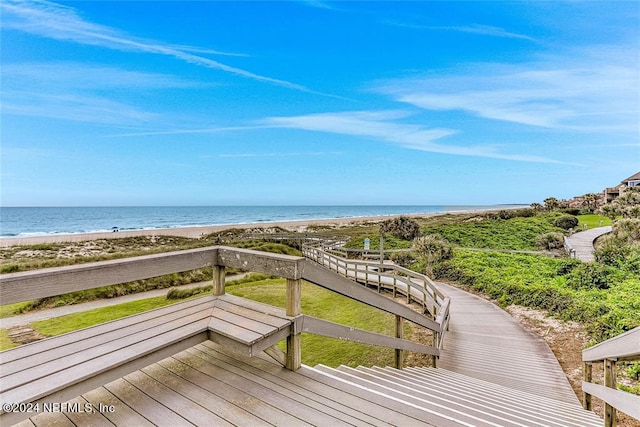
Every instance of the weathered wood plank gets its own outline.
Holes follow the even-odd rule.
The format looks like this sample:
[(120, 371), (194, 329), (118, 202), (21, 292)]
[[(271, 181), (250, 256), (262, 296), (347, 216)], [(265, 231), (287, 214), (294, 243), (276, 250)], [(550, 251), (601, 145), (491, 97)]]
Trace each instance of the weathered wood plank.
[(320, 410), (304, 405), (292, 398), (291, 394), (283, 390), (276, 391), (268, 387), (262, 385), (254, 375), (240, 376), (231, 371), (231, 366), (236, 366), (239, 362), (233, 363), (222, 362), (207, 351), (202, 351), (202, 348), (197, 346), (189, 351), (206, 361), (209, 375), (214, 374), (216, 378), (232, 386), (253, 397), (271, 405), (280, 408), (291, 416), (301, 420), (305, 420), (305, 424), (318, 425), (344, 426), (348, 425), (339, 419), (331, 416)]
[(270, 316), (279, 317), (285, 319), (290, 319), (290, 317), (287, 317), (284, 309), (276, 307), (270, 305), (247, 299), (236, 296), (229, 294), (225, 294), (224, 296), (220, 296), (216, 304), (219, 302), (225, 302), (246, 308), (253, 311), (266, 314)]
[(430, 355), (438, 356), (441, 352), (436, 348), (427, 346), (410, 341), (342, 325), (332, 322), (306, 315), (303, 318), (303, 331), (314, 334), (350, 341), (396, 349), (412, 351)]
[[(360, 411), (353, 409), (349, 397), (346, 393), (342, 393), (339, 387), (325, 387), (313, 380), (307, 379), (294, 372), (274, 364), (268, 359), (249, 358), (239, 357), (225, 349), (218, 347), (211, 349), (211, 343), (207, 342), (198, 347), (220, 362), (221, 367), (235, 375), (246, 378), (294, 400), (299, 404), (307, 406), (355, 426), (383, 425), (381, 421), (371, 416), (365, 411)], [(268, 369), (261, 369), (264, 365)], [(307, 368), (301, 367), (304, 372)]]
[[(196, 333), (206, 330), (210, 311), (203, 310), (169, 322), (160, 323), (121, 338), (104, 343), (104, 345), (91, 347), (53, 359), (48, 362), (33, 366), (28, 369), (10, 373), (3, 377), (1, 386), (3, 394), (19, 386), (35, 382), (44, 378), (49, 378), (49, 388), (59, 388), (54, 385), (68, 384), (70, 378), (77, 377), (77, 373), (90, 367), (99, 368), (97, 372), (103, 371), (106, 365), (118, 364), (135, 358), (138, 354), (132, 352), (132, 348), (149, 349), (164, 347), (166, 334), (173, 333), (177, 330), (186, 332), (191, 330), (191, 325), (196, 324)], [(54, 382), (51, 375), (65, 371), (70, 371), (60, 377), (60, 382)], [(99, 365), (92, 361), (100, 360)]]
[(101, 404), (110, 405), (117, 409), (112, 412), (105, 412), (104, 414), (114, 425), (121, 426), (152, 427), (154, 425), (137, 412), (132, 409), (103, 387), (99, 387), (84, 394), (83, 397), (97, 408)]
[(137, 388), (144, 391), (144, 393), (155, 400), (161, 405), (165, 406), (192, 424), (201, 426), (206, 425), (224, 426), (231, 427), (232, 424), (189, 399), (156, 380), (142, 371), (137, 371), (130, 374), (123, 378)]
[(250, 314), (243, 316), (215, 307), (212, 312), (212, 317), (236, 326), (243, 328), (260, 335), (264, 336), (279, 330), (276, 327), (254, 320)]
[(79, 411), (68, 411), (64, 413), (74, 425), (89, 425), (93, 427), (111, 427), (114, 425), (98, 410), (99, 406), (93, 407), (94, 406), (82, 397), (80, 396), (69, 401), (70, 404), (78, 405)]
[(54, 412), (50, 413), (45, 413), (39, 414), (31, 418), (31, 420), (35, 426), (40, 427), (75, 427), (73, 423), (61, 412)]
[(4, 274), (0, 276), (0, 290), (3, 304), (18, 302), (111, 285), (216, 265), (217, 259), (218, 247), (210, 247), (143, 256), (60, 267), (42, 269), (24, 272)]
[(237, 268), (246, 271), (259, 272), (289, 279), (299, 279), (301, 275), (301, 266), (305, 258), (292, 256), (269, 253), (245, 249), (224, 247), (219, 247), (218, 254), (218, 264), (226, 267)]
[(291, 321), (290, 319), (283, 318), (279, 316), (284, 316), (284, 311), (281, 311), (278, 316), (257, 311), (252, 309), (247, 306), (231, 303), (228, 301), (222, 299), (218, 299), (215, 303), (216, 307), (235, 314), (246, 317), (250, 317), (254, 320), (279, 329), (290, 325)]
[(161, 425), (182, 426), (192, 424), (166, 406), (160, 404), (124, 379), (119, 379), (104, 386), (107, 390), (128, 406), (148, 420), (153, 424), (157, 426)]
[(194, 371), (193, 379), (195, 379), (196, 374), (193, 369), (172, 358), (168, 358), (158, 363), (141, 370), (154, 379), (161, 383), (200, 406), (217, 415), (226, 421), (236, 425), (253, 426), (272, 425), (252, 414), (242, 407), (231, 404), (225, 400), (199, 386), (198, 384), (187, 380), (175, 372), (180, 372), (184, 375), (188, 371)]
[[(175, 371), (162, 360), (161, 364), (165, 367), (186, 379), (197, 384), (201, 387), (222, 399), (241, 407), (269, 423), (276, 425), (291, 425), (306, 424), (297, 419), (286, 412), (288, 408), (286, 404), (273, 405), (245, 391), (242, 387), (238, 388), (221, 377), (222, 370), (214, 366), (207, 360), (201, 356), (202, 352), (190, 348), (188, 351), (175, 355), (174, 359), (178, 360), (193, 369), (179, 372)], [(254, 384), (248, 383), (250, 390)]]
[(637, 419), (640, 419), (640, 396), (634, 395), (633, 394), (592, 383), (582, 382), (582, 387), (583, 391), (602, 400), (607, 402), (612, 406), (621, 411)]
[(209, 330), (240, 342), (245, 345), (250, 345), (258, 341), (264, 337), (264, 334), (257, 333), (234, 324), (232, 324), (223, 319), (217, 317), (219, 313), (216, 312), (210, 320), (208, 324)]
[(583, 350), (582, 357), (582, 361), (587, 362), (599, 361), (610, 358), (621, 361), (628, 360), (640, 360), (640, 326), (626, 332), (626, 333), (619, 335), (590, 348)]
[(96, 356), (88, 361), (77, 363), (70, 368), (65, 366), (62, 370), (56, 366), (56, 361), (51, 365), (46, 364), (41, 366), (48, 366), (52, 371), (36, 379), (19, 377), (15, 378), (7, 377), (3, 382), (11, 380), (13, 386), (22, 384), (22, 386), (3, 392), (3, 396), (7, 401), (18, 402), (32, 401), (46, 396), (88, 379), (92, 379), (98, 375), (112, 370), (116, 367), (134, 362), (146, 361), (143, 356), (150, 355), (161, 349), (184, 341), (189, 343), (186, 338), (196, 335), (206, 330), (208, 320), (200, 320), (200, 321), (174, 329), (169, 330), (146, 340), (126, 345), (126, 341), (122, 343), (125, 347), (108, 346), (109, 350)]
[[(39, 365), (82, 350), (102, 345), (115, 339), (119, 339), (161, 323), (165, 323), (181, 319), (194, 313), (200, 313), (204, 310), (212, 310), (213, 297), (205, 297), (184, 302), (105, 323), (59, 336), (50, 338), (5, 351), (1, 353), (2, 367), (0, 377)], [(4, 384), (0, 388), (4, 390)]]

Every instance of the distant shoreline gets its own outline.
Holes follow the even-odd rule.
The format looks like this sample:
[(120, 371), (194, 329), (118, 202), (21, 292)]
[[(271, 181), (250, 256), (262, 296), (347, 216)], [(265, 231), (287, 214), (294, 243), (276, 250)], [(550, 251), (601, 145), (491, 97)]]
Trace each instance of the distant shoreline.
[(224, 230), (235, 229), (263, 228), (279, 227), (294, 231), (304, 232), (308, 226), (341, 226), (369, 222), (377, 222), (402, 216), (416, 218), (423, 218), (449, 214), (458, 214), (487, 212), (505, 209), (521, 209), (528, 205), (515, 206), (509, 205), (502, 208), (484, 208), (415, 214), (405, 214), (336, 218), (265, 222), (203, 226), (196, 226), (150, 229), (131, 230), (127, 231), (57, 234), (23, 237), (0, 237), (0, 247), (24, 246), (54, 243), (69, 243), (93, 240), (148, 236), (171, 236), (191, 238), (198, 238)]

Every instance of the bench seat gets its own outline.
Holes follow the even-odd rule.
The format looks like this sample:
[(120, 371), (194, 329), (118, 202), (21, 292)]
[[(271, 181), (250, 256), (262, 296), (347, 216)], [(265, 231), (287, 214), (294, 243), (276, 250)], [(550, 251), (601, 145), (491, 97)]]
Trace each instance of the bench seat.
[[(208, 340), (227, 345), (234, 351), (249, 356), (254, 356), (291, 334), (294, 318), (285, 316), (283, 310), (230, 295), (202, 297), (35, 342), (0, 353), (0, 393), (3, 403), (62, 403), (141, 368)], [(0, 424), (5, 425), (13, 424), (36, 414), (4, 412), (0, 414)]]

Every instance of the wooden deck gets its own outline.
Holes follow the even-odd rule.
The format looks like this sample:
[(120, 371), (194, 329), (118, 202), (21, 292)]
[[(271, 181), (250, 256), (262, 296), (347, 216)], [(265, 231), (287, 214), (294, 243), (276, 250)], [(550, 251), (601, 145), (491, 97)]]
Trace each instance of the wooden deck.
[[(210, 426), (258, 426), (277, 425), (298, 426), (395, 425), (432, 426), (459, 425), (425, 411), (409, 408), (408, 412), (402, 403), (391, 400), (386, 401), (376, 394), (331, 378), (307, 367), (292, 372), (263, 357), (240, 356), (210, 341), (201, 344), (88, 392), (70, 402), (79, 404), (54, 412), (41, 414), (23, 422), (18, 426), (71, 426), (76, 425), (105, 426), (189, 426), (193, 425)], [(93, 412), (80, 412), (91, 407)]]
[[(532, 426), (583, 427), (600, 425), (598, 417), (582, 408), (545, 342), (524, 330), (516, 321), (491, 303), (444, 284), (416, 283), (413, 278), (393, 281), (393, 293), (406, 291), (407, 299), (438, 309), (426, 316), (306, 259), (221, 247), (214, 247), (131, 259), (5, 275), (2, 293), (15, 299), (77, 287), (86, 287), (163, 271), (167, 272), (212, 266), (214, 294), (1, 352), (0, 389), (3, 403), (30, 402), (17, 414), (3, 405), (2, 425), (44, 426), (231, 425), (283, 425)], [(439, 356), (438, 369), (338, 368), (300, 366), (300, 335), (303, 331), (378, 345)], [(300, 282), (303, 278), (356, 300), (396, 315), (396, 337), (383, 336), (313, 318), (300, 313)], [(237, 267), (286, 277), (286, 310), (224, 294), (224, 267)], [(405, 342), (401, 335), (403, 318), (431, 330), (437, 338), (444, 336), (444, 349)], [(386, 267), (376, 270), (366, 269), (364, 283), (374, 279), (381, 290)], [(432, 298), (412, 298), (412, 289), (420, 289)], [(287, 354), (273, 346), (286, 338)], [(29, 408), (42, 413), (24, 413)], [(450, 315), (449, 332), (444, 333)]]
[[(283, 310), (263, 304), (225, 294), (226, 295), (203, 297), (41, 341), (8, 350), (1, 353), (0, 391), (3, 402), (34, 402), (41, 405), (53, 402), (63, 402), (93, 388), (209, 339), (227, 347), (239, 355), (254, 356), (290, 335), (294, 319), (285, 315)], [(12, 423), (24, 417), (23, 413), (4, 412), (1, 417), (3, 423)]]

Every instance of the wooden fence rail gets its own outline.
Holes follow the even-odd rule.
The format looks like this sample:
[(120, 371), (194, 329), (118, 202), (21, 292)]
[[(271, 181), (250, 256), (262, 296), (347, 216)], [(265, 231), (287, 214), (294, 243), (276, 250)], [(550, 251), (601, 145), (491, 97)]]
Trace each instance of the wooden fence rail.
[(375, 288), (379, 291), (384, 290), (390, 291), (394, 297), (400, 294), (407, 298), (407, 303), (415, 302), (423, 307), (423, 312), (429, 314), (430, 318), (434, 320), (437, 327), (433, 328), (434, 332), (434, 347), (441, 349), (444, 342), (444, 335), (448, 325), (450, 299), (426, 276), (392, 263), (376, 261), (356, 260), (344, 258), (335, 254), (339, 251), (339, 246), (326, 241), (308, 241), (303, 245), (302, 250), (304, 256), (333, 271), (350, 279)]
[[(604, 421), (606, 427), (613, 427), (616, 423), (616, 410), (619, 410), (636, 419), (640, 420), (640, 397), (617, 389), (616, 380), (616, 361), (640, 361), (640, 326), (625, 333), (610, 339), (590, 348), (584, 350), (582, 355), (584, 374), (582, 385), (584, 396), (584, 405), (585, 409), (591, 410), (591, 399), (593, 395), (605, 402), (605, 414)], [(592, 363), (604, 363), (604, 386), (592, 383)]]

